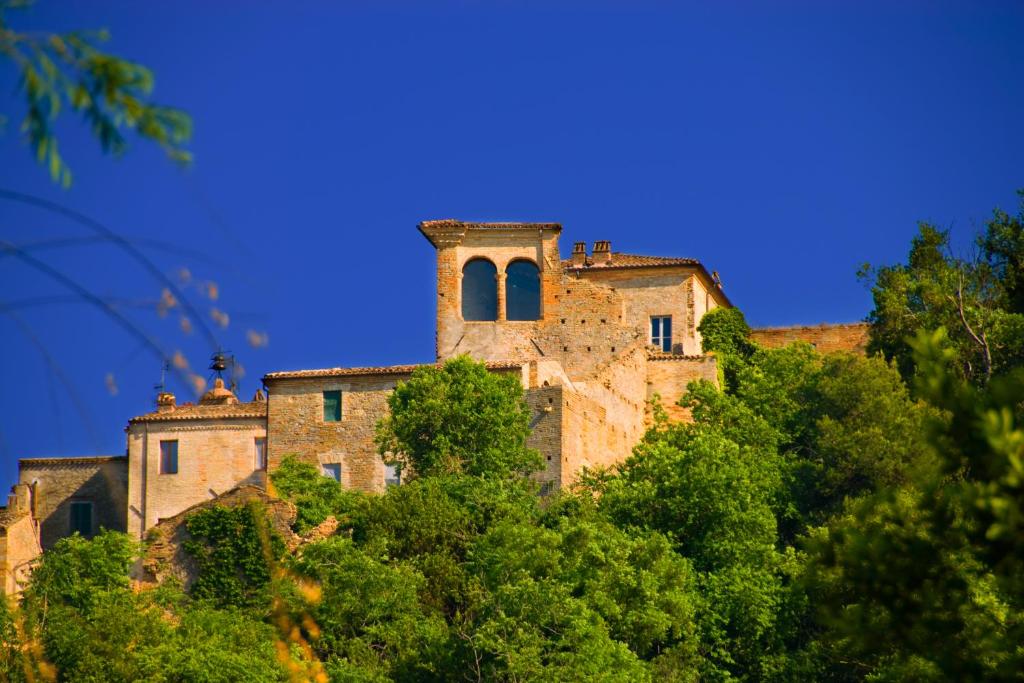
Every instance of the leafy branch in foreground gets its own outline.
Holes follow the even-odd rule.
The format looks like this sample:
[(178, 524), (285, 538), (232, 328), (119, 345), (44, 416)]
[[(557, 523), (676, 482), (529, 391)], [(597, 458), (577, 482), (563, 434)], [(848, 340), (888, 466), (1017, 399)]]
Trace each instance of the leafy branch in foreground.
[(63, 34), (19, 32), (10, 27), (4, 11), (28, 7), (32, 2), (24, 0), (0, 0), (0, 54), (13, 62), (20, 75), (20, 89), (25, 97), (27, 109), (21, 128), (40, 163), (47, 164), (52, 179), (66, 187), (70, 186), (72, 177), (70, 169), (61, 155), (54, 126), (62, 111), (67, 108), (79, 115), (90, 127), (104, 152), (119, 155), (127, 148), (124, 130), (135, 130), (141, 137), (157, 142), (173, 160), (183, 163), (191, 162), (191, 155), (184, 146), (192, 135), (192, 119), (183, 111), (153, 103), (150, 98), (154, 85), (153, 72), (145, 66), (105, 52), (99, 46), (110, 38), (106, 31), (76, 32)]

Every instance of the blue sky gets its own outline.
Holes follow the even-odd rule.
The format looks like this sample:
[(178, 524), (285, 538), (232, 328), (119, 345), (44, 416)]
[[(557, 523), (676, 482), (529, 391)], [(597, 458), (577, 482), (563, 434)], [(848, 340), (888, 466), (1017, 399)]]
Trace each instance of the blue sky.
[[(699, 258), (721, 274), (727, 292), (755, 325), (856, 321), (870, 310), (870, 296), (854, 275), (860, 263), (888, 264), (904, 258), (918, 219), (950, 227), (962, 247), (995, 207), (1016, 208), (1015, 188), (1024, 187), (1024, 88), (1024, 5), (1018, 2), (528, 3), (126, 2), (41, 0), (27, 12), (8, 13), (11, 25), (28, 30), (110, 29), (109, 50), (149, 65), (157, 73), (156, 100), (184, 108), (195, 118), (194, 166), (183, 173), (152, 146), (136, 141), (121, 160), (102, 156), (83, 126), (69, 120), (59, 127), (62, 149), (76, 176), (71, 190), (59, 190), (33, 161), (17, 131), (22, 110), (11, 65), (0, 62), (0, 111), (11, 118), (0, 140), (0, 187), (52, 199), (88, 214), (133, 240), (170, 276), (189, 268), (188, 296), (247, 370), (241, 391), (248, 397), (267, 370), (432, 361), (434, 313), (433, 251), (414, 226), (428, 218), (551, 220), (563, 223), (562, 253), (576, 240), (611, 239), (614, 251)], [(99, 311), (63, 299), (60, 286), (9, 257), (0, 258), (0, 302), (19, 302), (16, 319), (0, 314), (0, 479), (14, 480), (17, 457), (123, 452), (126, 420), (150, 409), (161, 364)], [(198, 333), (184, 334), (176, 310), (161, 319), (152, 305), (162, 286), (112, 245), (93, 244), (32, 252), (97, 293), (120, 300), (120, 310), (204, 375), (209, 349)], [(87, 234), (85, 229), (58, 216), (0, 200), (0, 238), (18, 244)], [(269, 336), (263, 349), (245, 343), (249, 329)], [(231, 317), (223, 331), (209, 317), (214, 306)], [(210, 282), (219, 286), (215, 302), (197, 284)]]

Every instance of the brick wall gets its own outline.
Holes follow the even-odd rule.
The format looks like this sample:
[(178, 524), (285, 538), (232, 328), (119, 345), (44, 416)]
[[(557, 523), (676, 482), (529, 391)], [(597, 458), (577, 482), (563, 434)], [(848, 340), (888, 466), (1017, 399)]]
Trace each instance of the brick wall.
[(867, 347), (869, 327), (868, 323), (842, 323), (838, 324), (823, 324), (811, 326), (771, 327), (753, 329), (751, 333), (751, 339), (760, 345), (770, 348), (779, 348), (796, 341), (803, 341), (811, 344), (819, 351), (824, 353), (842, 351), (864, 354)]
[[(704, 356), (688, 357), (653, 354), (648, 359), (647, 374), (648, 399), (652, 400), (657, 393), (660, 403), (672, 421), (686, 421), (690, 419), (689, 411), (676, 404), (685, 395), (689, 382), (704, 379), (718, 385), (717, 363), (713, 356)], [(649, 412), (648, 422), (651, 416)]]
[(18, 593), (21, 585), (28, 577), (33, 561), (43, 552), (39, 540), (39, 526), (32, 514), (32, 488), (24, 484), (16, 484), (12, 489), (6, 508), (0, 508), (0, 594), (9, 596)]
[[(381, 491), (384, 487), (384, 464), (373, 441), (376, 422), (387, 413), (387, 398), (399, 381), (408, 378), (409, 373), (387, 375), (373, 375), (358, 377), (315, 377), (288, 379), (268, 379), (268, 440), (270, 468), (275, 469), (286, 455), (295, 455), (299, 460), (312, 464), (341, 463), (342, 485), (366, 491)], [(340, 390), (342, 398), (342, 420), (335, 422), (325, 422), (323, 412), (323, 391)]]
[[(138, 537), (161, 520), (176, 515), (188, 507), (210, 499), (240, 484), (262, 482), (265, 475), (256, 468), (256, 439), (267, 437), (266, 421), (263, 417), (195, 419), (130, 423), (128, 432), (129, 471), (129, 489), (127, 512), (128, 531)], [(160, 474), (161, 441), (178, 441), (178, 471), (174, 474)]]
[(71, 503), (75, 501), (92, 502), (92, 526), (94, 533), (103, 528), (120, 531), (126, 531), (126, 505), (128, 462), (124, 456), (101, 457), (25, 459), (19, 461), (19, 482), (23, 484), (35, 484), (34, 513), (40, 525), (41, 547), (49, 549), (61, 538), (71, 534)]

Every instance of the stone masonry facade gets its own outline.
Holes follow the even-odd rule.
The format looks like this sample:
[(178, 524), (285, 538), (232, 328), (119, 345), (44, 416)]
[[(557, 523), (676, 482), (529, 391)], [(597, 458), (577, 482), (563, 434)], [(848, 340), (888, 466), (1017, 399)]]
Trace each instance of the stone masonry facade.
[[(731, 304), (716, 274), (694, 259), (614, 253), (610, 242), (575, 243), (568, 258), (562, 256), (558, 242), (562, 228), (558, 223), (480, 223), (439, 220), (421, 222), (418, 229), (436, 250), (436, 315), (435, 364), (463, 354), (484, 362), (491, 372), (513, 374), (520, 380), (531, 415), (530, 445), (542, 454), (543, 469), (536, 476), (545, 491), (570, 486), (585, 468), (609, 467), (626, 460), (650, 423), (656, 401), (673, 421), (689, 420), (688, 411), (677, 404), (692, 380), (719, 381), (714, 355), (703, 355), (698, 327), (705, 312)], [(126, 455), (101, 458), (56, 458), (21, 460), (21, 477), (8, 507), (0, 512), (0, 558), (7, 593), (15, 589), (16, 577), (40, 550), (75, 531), (92, 534), (103, 528), (125, 530), (140, 539), (163, 521), (244, 487), (266, 488), (267, 476), (288, 455), (317, 466), (348, 488), (378, 493), (398, 481), (374, 445), (375, 424), (386, 414), (388, 395), (419, 366), (307, 369), (267, 373), (254, 399), (241, 403), (219, 378), (197, 404), (178, 404), (173, 394), (160, 393), (156, 410), (128, 421)], [(865, 351), (866, 327), (859, 324), (754, 330), (753, 340), (771, 348), (799, 340), (814, 344), (821, 351)]]

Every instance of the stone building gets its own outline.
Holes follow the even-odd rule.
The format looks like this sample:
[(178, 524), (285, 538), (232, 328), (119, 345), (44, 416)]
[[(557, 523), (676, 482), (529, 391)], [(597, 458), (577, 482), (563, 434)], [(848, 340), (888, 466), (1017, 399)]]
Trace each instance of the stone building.
[(46, 550), (52, 547), (59, 539), (76, 532), (85, 537), (92, 537), (102, 528), (118, 531), (126, 531), (126, 495), (128, 488), (127, 458), (123, 456), (88, 456), (21, 459), (19, 463), (19, 483), (33, 488), (31, 511), (39, 526), (41, 548)]
[(174, 516), (183, 510), (243, 484), (265, 485), (267, 429), (267, 405), (262, 393), (258, 391), (252, 402), (241, 403), (218, 376), (213, 387), (195, 404), (177, 405), (174, 395), (166, 393), (159, 394), (156, 411), (133, 418), (127, 426), (127, 532), (140, 536), (163, 518)]
[[(555, 223), (480, 223), (436, 219), (417, 226), (436, 251), (437, 317), (435, 363), (464, 354), (485, 362), (491, 371), (516, 375), (532, 412), (530, 445), (541, 452), (545, 469), (536, 475), (546, 489), (570, 485), (585, 467), (610, 466), (627, 458), (650, 422), (652, 401), (658, 399), (673, 420), (687, 420), (686, 410), (676, 405), (691, 380), (718, 380), (715, 357), (703, 355), (698, 327), (705, 312), (731, 304), (716, 275), (691, 258), (645, 256), (615, 252), (610, 242), (575, 243), (568, 258), (562, 258), (558, 242), (562, 227)], [(20, 480), (6, 509), (0, 512), (0, 557), (6, 591), (41, 549), (75, 531), (87, 536), (101, 528), (122, 529), (140, 538), (160, 522), (242, 486), (266, 486), (266, 473), (290, 455), (315, 465), (344, 486), (375, 493), (400, 482), (400, 474), (384, 462), (373, 444), (374, 427), (387, 409), (387, 395), (419, 365), (385, 367), (306, 369), (268, 373), (263, 379), (267, 392), (244, 404), (220, 381), (195, 404), (178, 405), (173, 394), (160, 393), (155, 410), (128, 421), (126, 456), (21, 460)], [(823, 351), (843, 349), (864, 352), (865, 327), (856, 325), (756, 330), (754, 339), (771, 347), (799, 339), (813, 342)]]
[[(464, 353), (487, 363), (492, 372), (517, 372), (533, 415), (531, 445), (541, 452), (546, 468), (537, 477), (549, 486), (569, 486), (584, 467), (609, 466), (627, 457), (647, 426), (649, 401), (657, 394), (679, 419), (685, 416), (673, 406), (692, 378), (718, 379), (714, 359), (700, 354), (699, 320), (708, 309), (731, 304), (711, 274), (695, 259), (663, 258), (614, 253), (609, 242), (598, 242), (588, 257), (584, 243), (576, 243), (572, 259), (562, 260), (557, 242), (562, 227), (552, 223), (473, 223), (445, 220), (420, 223), (419, 230), (437, 250), (437, 363)], [(318, 465), (348, 487), (377, 492), (399, 477), (380, 458), (373, 443), (374, 426), (386, 409), (386, 395), (418, 366), (335, 368), (270, 373), (263, 378), (268, 391), (268, 449), (272, 469), (288, 454)]]

